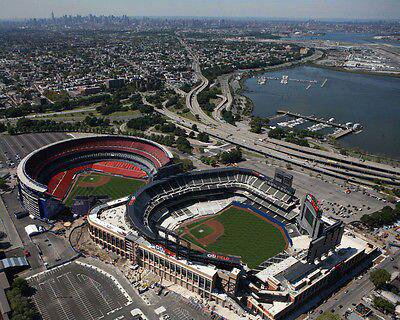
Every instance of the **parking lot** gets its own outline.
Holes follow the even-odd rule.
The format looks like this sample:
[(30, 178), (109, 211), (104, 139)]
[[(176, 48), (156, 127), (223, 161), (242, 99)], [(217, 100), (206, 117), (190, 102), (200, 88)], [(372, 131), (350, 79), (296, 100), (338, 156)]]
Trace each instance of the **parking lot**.
[(4, 135), (0, 136), (0, 153), (1, 161), (7, 164), (8, 167), (13, 167), (17, 165), (20, 160), (33, 151), (39, 148), (52, 143), (70, 138), (71, 138), (70, 134), (57, 132), (49, 133), (38, 133), (15, 135)]
[(165, 308), (165, 312), (161, 313), (160, 316), (168, 316), (168, 319), (173, 320), (190, 320), (194, 319), (199, 320), (205, 320), (210, 319), (210, 316), (203, 312), (201, 305), (189, 299), (184, 298), (176, 293), (172, 291), (164, 291), (168, 295), (157, 295), (156, 291), (152, 289), (142, 294), (141, 297), (147, 305), (153, 307), (154, 309), (161, 308), (159, 307)]
[(28, 258), (32, 270), (40, 268), (44, 265), (50, 268), (64, 262), (68, 261), (76, 255), (76, 253), (70, 246), (67, 238), (57, 235), (50, 231), (31, 237), (28, 236), (25, 230), (25, 226), (32, 224), (39, 225), (49, 230), (51, 226), (39, 220), (33, 220), (29, 217), (25, 217), (17, 220), (13, 213), (23, 210), (18, 199), (18, 193), (15, 188), (11, 193), (7, 193), (2, 196), (8, 215), (3, 215), (3, 221), (9, 220), (8, 230), (12, 227), (16, 234), (17, 239), (19, 240), (18, 244), (30, 252), (30, 256)]
[(37, 275), (28, 279), (29, 283), (35, 290), (33, 300), (44, 320), (56, 320), (60, 319), (71, 320), (84, 320), (109, 319), (112, 314), (125, 307), (131, 303), (130, 299), (111, 278), (106, 275), (86, 266), (73, 262)]

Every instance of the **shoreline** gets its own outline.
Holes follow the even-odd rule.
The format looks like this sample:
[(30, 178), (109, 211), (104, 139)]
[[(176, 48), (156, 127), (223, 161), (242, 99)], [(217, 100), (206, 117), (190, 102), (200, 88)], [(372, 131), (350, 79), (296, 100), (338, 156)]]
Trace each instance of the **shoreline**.
[[(351, 73), (363, 75), (384, 76), (389, 76), (393, 78), (400, 78), (400, 75), (392, 75), (378, 73), (353, 71), (340, 68), (321, 66), (312, 62), (308, 62), (306, 63), (299, 63), (295, 65), (287, 66), (281, 66), (273, 69), (265, 70), (260, 70), (254, 71), (243, 77), (238, 81), (240, 89), (236, 90), (238, 91), (233, 94), (243, 97), (250, 102), (250, 117), (254, 116), (253, 112), (254, 110), (254, 103), (252, 99), (244, 94), (246, 91), (249, 92), (249, 90), (245, 83), (249, 78), (260, 73), (266, 73), (280, 70), (291, 69), (302, 65), (334, 71), (341, 72)], [(394, 163), (398, 164), (400, 162), (400, 158), (395, 158), (389, 155), (383, 154), (375, 154), (356, 146), (347, 146), (338, 140), (335, 140), (335, 143), (330, 143), (332, 147), (336, 149), (339, 153), (342, 149), (343, 150), (349, 153), (354, 154), (360, 156), (374, 158), (377, 162), (384, 161), (390, 163)]]
[(400, 78), (400, 73), (396, 74), (397, 73), (384, 73), (368, 71), (361, 71), (351, 70), (340, 67), (333, 67), (321, 65), (317, 64), (313, 62), (309, 62), (308, 64), (309, 66), (324, 69), (341, 72), (356, 74), (365, 75), (380, 76), (385, 77)]

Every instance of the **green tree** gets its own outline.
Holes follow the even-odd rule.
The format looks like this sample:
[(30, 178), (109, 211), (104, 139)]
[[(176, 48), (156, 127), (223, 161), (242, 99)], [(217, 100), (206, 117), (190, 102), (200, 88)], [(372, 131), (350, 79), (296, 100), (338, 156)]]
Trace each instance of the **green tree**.
[(317, 320), (341, 320), (341, 317), (340, 316), (335, 314), (331, 312), (324, 312), (323, 314), (317, 317)]
[(373, 301), (374, 306), (378, 309), (386, 313), (394, 313), (395, 309), (395, 307), (392, 303), (385, 299), (380, 297), (375, 297)]
[(233, 115), (232, 111), (223, 109), (221, 112), (222, 117), (226, 122), (230, 124), (235, 125), (235, 120), (236, 120), (234, 115)]
[(208, 143), (210, 141), (209, 136), (210, 135), (204, 132), (200, 132), (197, 136), (197, 139), (202, 142)]
[(18, 278), (15, 279), (13, 283), (13, 289), (19, 290), (20, 294), (25, 295), (29, 294), (29, 285), (27, 281), (23, 278), (18, 277)]
[(390, 225), (397, 221), (400, 217), (400, 208), (396, 206), (393, 210), (393, 208), (389, 206), (385, 206), (385, 207), (378, 211), (374, 212), (370, 214), (364, 214), (360, 219), (361, 222), (367, 226), (371, 228), (372, 228), (380, 227), (386, 225)]
[(183, 172), (187, 172), (193, 170), (194, 168), (193, 162), (189, 159), (185, 158), (183, 159), (180, 160), (180, 161), (182, 164), (182, 168)]
[(230, 164), (240, 162), (242, 159), (242, 150), (238, 147), (236, 147), (236, 148), (230, 151), (226, 152), (222, 152), (219, 156), (219, 161), (224, 164)]
[(277, 127), (279, 128), (272, 129), (268, 132), (268, 136), (271, 138), (280, 139), (284, 138), (286, 135), (285, 129)]
[(6, 179), (2, 178), (0, 178), (0, 189), (5, 190), (8, 188), (7, 182)]
[(249, 130), (252, 132), (257, 133), (261, 133), (262, 131), (262, 127), (267, 124), (269, 123), (269, 119), (265, 119), (258, 117), (253, 117), (250, 122), (251, 129)]
[(370, 278), (371, 282), (375, 285), (376, 288), (381, 288), (388, 282), (389, 282), (391, 277), (389, 272), (387, 270), (383, 269), (375, 269), (377, 270), (373, 270), (370, 274)]
[(12, 312), (11, 317), (12, 320), (30, 320), (34, 319), (36, 315), (36, 311), (28, 296), (30, 293), (31, 288), (29, 286), (26, 280), (22, 278), (16, 278), (11, 286), (11, 290), (7, 292), (7, 297), (9, 301)]
[(187, 83), (183, 84), (180, 88), (181, 90), (187, 93), (191, 90), (191, 86)]
[(192, 153), (192, 147), (190, 144), (190, 143), (185, 137), (181, 136), (179, 137), (178, 138), (176, 142), (177, 148), (177, 149), (183, 152), (190, 154)]

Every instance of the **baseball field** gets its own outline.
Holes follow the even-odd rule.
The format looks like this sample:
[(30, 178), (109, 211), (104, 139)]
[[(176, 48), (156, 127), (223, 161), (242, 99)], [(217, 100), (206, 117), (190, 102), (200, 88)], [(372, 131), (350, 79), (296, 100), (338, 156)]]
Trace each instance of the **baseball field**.
[(67, 206), (71, 206), (75, 197), (77, 196), (104, 195), (108, 195), (113, 200), (132, 194), (146, 183), (144, 180), (115, 176), (109, 174), (105, 174), (90, 172), (78, 176), (65, 199), (65, 203)]
[(223, 254), (241, 256), (243, 261), (251, 268), (257, 267), (260, 263), (282, 251), (287, 247), (287, 240), (282, 230), (265, 218), (250, 210), (244, 209), (235, 206), (231, 206), (216, 215), (190, 222), (180, 227), (178, 231), (183, 238), (206, 250)]

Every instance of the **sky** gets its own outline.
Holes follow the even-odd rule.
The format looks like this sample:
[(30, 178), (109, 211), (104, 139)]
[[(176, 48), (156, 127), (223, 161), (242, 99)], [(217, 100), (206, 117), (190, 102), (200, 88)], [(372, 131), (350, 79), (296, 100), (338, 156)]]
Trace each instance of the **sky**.
[(52, 10), (56, 16), (81, 14), (112, 15), (144, 16), (202, 16), (225, 17), (257, 17), (274, 18), (307, 19), (311, 18), (324, 19), (400, 19), (400, 0), (0, 0), (0, 19), (14, 19), (29, 18), (50, 17)]

